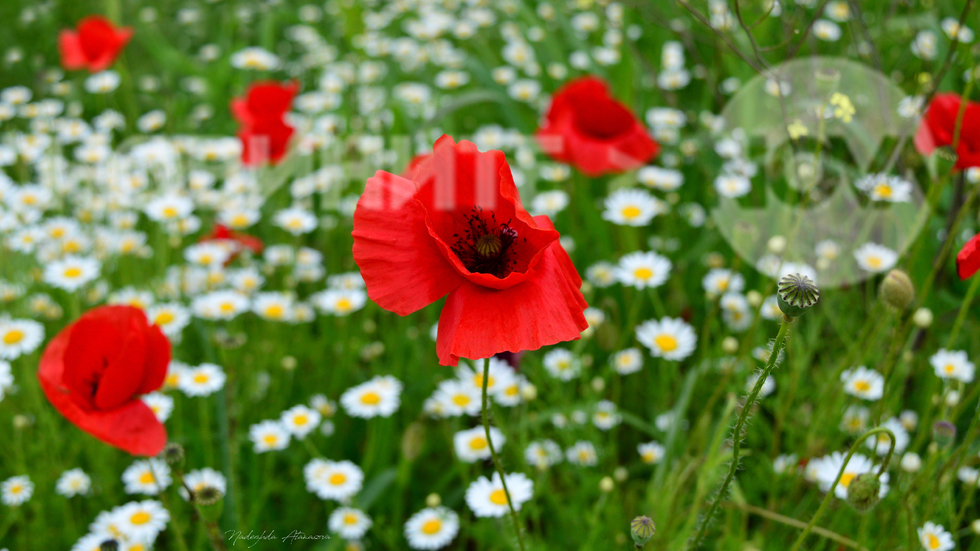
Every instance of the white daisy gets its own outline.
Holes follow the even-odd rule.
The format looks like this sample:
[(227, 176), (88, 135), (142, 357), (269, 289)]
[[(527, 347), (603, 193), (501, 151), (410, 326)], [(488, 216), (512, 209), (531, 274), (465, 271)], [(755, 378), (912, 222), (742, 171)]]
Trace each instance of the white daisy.
[(139, 502), (131, 502), (115, 509), (112, 513), (112, 520), (126, 539), (137, 542), (153, 542), (159, 533), (163, 531), (170, 519), (169, 513), (160, 502), (153, 500), (146, 500)]
[(280, 418), (283, 425), (290, 434), (298, 439), (302, 439), (318, 426), (321, 420), (321, 416), (319, 412), (304, 405), (297, 405), (283, 412)]
[(855, 182), (855, 186), (869, 196), (870, 200), (896, 203), (903, 202), (910, 202), (913, 188), (912, 183), (899, 177), (885, 174), (878, 173), (864, 176)]
[[(458, 458), (465, 463), (472, 463), (482, 459), (487, 459), (491, 457), (490, 448), (487, 441), (485, 429), (482, 427), (474, 427), (474, 428), (460, 431), (455, 433), (453, 439), (455, 451)], [(494, 427), (490, 427), (490, 434), (495, 450), (499, 451), (507, 440), (500, 430)]]
[(138, 494), (155, 495), (170, 486), (172, 482), (170, 467), (162, 460), (154, 458), (136, 461), (123, 472), (122, 479), (125, 485), (125, 493), (130, 494)]
[(661, 201), (645, 191), (637, 189), (622, 188), (611, 193), (605, 200), (605, 210), (602, 214), (602, 218), (618, 225), (635, 226), (645, 226), (656, 216), (667, 211), (666, 205)]
[(685, 359), (695, 350), (697, 339), (694, 329), (680, 318), (671, 318), (667, 317), (659, 320), (648, 320), (636, 327), (636, 335), (639, 342), (648, 348), (652, 356), (674, 361), (679, 361)]
[(44, 338), (44, 326), (40, 323), (32, 320), (22, 319), (8, 319), (0, 318), (0, 359), (13, 360), (23, 355), (32, 353), (42, 342)]
[(198, 470), (193, 470), (186, 473), (183, 478), (184, 485), (179, 488), (179, 493), (184, 500), (190, 500), (190, 493), (186, 490), (189, 488), (195, 495), (205, 488), (212, 488), (218, 490), (223, 496), (226, 492), (227, 486), (227, 481), (223, 474), (211, 468), (206, 467)]
[(606, 262), (600, 261), (587, 268), (586, 273), (586, 279), (593, 285), (600, 288), (608, 287), (616, 283), (616, 267), (610, 263)]
[(598, 458), (594, 444), (589, 441), (581, 440), (576, 442), (572, 446), (565, 450), (565, 455), (568, 462), (574, 465), (585, 466), (593, 466), (597, 464)]
[(399, 408), (402, 383), (392, 376), (378, 376), (366, 382), (351, 388), (344, 392), (339, 401), (350, 416), (354, 417), (369, 418), (377, 416), (389, 417)]
[(366, 304), (367, 296), (363, 290), (359, 289), (328, 289), (312, 296), (311, 300), (313, 304), (326, 313), (339, 316), (344, 316), (361, 309)]
[(971, 382), (974, 378), (975, 366), (972, 362), (970, 362), (965, 351), (948, 351), (944, 349), (940, 349), (930, 357), (930, 363), (934, 369), (937, 376), (943, 379), (952, 379), (967, 383)]
[(875, 370), (862, 366), (858, 366), (857, 368), (844, 371), (841, 375), (845, 393), (870, 401), (875, 401), (881, 398), (883, 394), (884, 380), (883, 376)]
[(919, 540), (923, 547), (928, 551), (949, 551), (955, 548), (955, 542), (953, 541), (952, 534), (944, 529), (942, 525), (938, 525), (932, 522), (926, 522), (922, 527), (917, 529)]
[(171, 396), (158, 392), (152, 392), (142, 396), (141, 400), (153, 411), (159, 422), (163, 423), (167, 421), (172, 413), (174, 406), (174, 400)]
[(267, 320), (274, 321), (291, 321), (293, 316), (293, 297), (289, 294), (281, 292), (265, 292), (257, 294), (253, 297), (251, 307), (252, 311), (260, 317)]
[(328, 527), (330, 531), (338, 534), (343, 538), (349, 540), (357, 540), (363, 537), (366, 532), (372, 525), (372, 520), (364, 513), (360, 510), (348, 507), (341, 507), (333, 511), (328, 520)]
[(702, 285), (706, 293), (710, 296), (719, 296), (729, 292), (739, 293), (744, 289), (745, 281), (742, 275), (727, 269), (719, 268), (714, 268), (709, 271), (702, 280)]
[(4, 505), (11, 506), (18, 506), (28, 501), (33, 494), (34, 488), (34, 484), (27, 475), (9, 477), (0, 484), (0, 500)]
[(637, 251), (626, 255), (621, 258), (616, 269), (616, 277), (620, 283), (640, 289), (660, 287), (669, 277), (672, 267), (671, 260), (654, 252), (647, 252)]
[(429, 550), (439, 549), (449, 544), (457, 536), (459, 529), (459, 519), (457, 513), (445, 507), (435, 507), (424, 509), (411, 516), (405, 523), (404, 533), (409, 545), (412, 549)]
[(165, 195), (153, 199), (148, 202), (144, 210), (148, 218), (157, 222), (174, 222), (179, 220), (188, 218), (193, 212), (194, 204), (192, 200), (186, 197), (177, 195)]
[(231, 251), (225, 246), (216, 242), (203, 242), (188, 246), (184, 249), (183, 254), (185, 260), (192, 264), (212, 269), (219, 268), (227, 262), (231, 255)]
[(611, 401), (607, 400), (603, 400), (596, 404), (596, 408), (593, 414), (592, 419), (593, 424), (600, 430), (607, 431), (620, 424), (622, 417), (618, 411), (616, 405)]
[(534, 215), (546, 215), (552, 218), (567, 207), (570, 201), (569, 196), (566, 192), (559, 190), (543, 191), (536, 195), (532, 202), (532, 211)]
[(195, 368), (190, 369), (179, 378), (180, 390), (184, 392), (187, 396), (195, 397), (202, 396), (208, 396), (224, 387), (226, 376), (223, 370), (217, 365), (208, 363), (204, 363)]
[(277, 212), (274, 216), (273, 220), (276, 225), (294, 235), (302, 235), (313, 231), (317, 226), (317, 219), (312, 213), (305, 209), (298, 207), (291, 207)]
[[(910, 440), (909, 434), (897, 418), (893, 417), (881, 424), (882, 428), (888, 429), (895, 435), (895, 446), (894, 453), (901, 455), (905, 452)], [(874, 451), (877, 455), (882, 456), (887, 455), (891, 444), (891, 439), (886, 433), (880, 433), (875, 436), (871, 436), (866, 439), (866, 446)]]
[(159, 327), (169, 338), (174, 339), (180, 336), (184, 328), (189, 324), (191, 317), (190, 312), (183, 306), (178, 303), (159, 303), (152, 306), (147, 309), (147, 317), (150, 322)]
[(530, 464), (542, 470), (553, 465), (561, 462), (564, 458), (561, 448), (553, 440), (547, 439), (530, 442), (525, 451), (525, 460)]
[(314, 458), (304, 468), (304, 475), (307, 490), (317, 495), (320, 499), (327, 500), (344, 501), (352, 497), (359, 492), (362, 486), (364, 477), (363, 472), (358, 466), (351, 462), (346, 460), (336, 462), (319, 458)]
[(644, 464), (657, 464), (661, 462), (664, 456), (665, 452), (664, 446), (655, 441), (653, 441), (646, 443), (641, 443), (637, 445), (637, 450)]
[(267, 420), (252, 425), (249, 429), (249, 438), (253, 443), (253, 451), (256, 453), (261, 453), (273, 450), (280, 450), (284, 449), (288, 446), (290, 439), (290, 435), (280, 421), (274, 420)]
[(433, 395), (434, 400), (439, 404), (443, 416), (453, 417), (463, 415), (477, 416), (482, 410), (482, 390), (477, 388), (470, 383), (454, 379), (441, 381)]
[(89, 257), (67, 256), (61, 259), (50, 262), (45, 268), (42, 278), (44, 282), (54, 287), (72, 292), (99, 277), (101, 268), (100, 262), (94, 258)]
[(869, 242), (856, 249), (853, 253), (859, 267), (864, 270), (874, 273), (880, 273), (888, 271), (894, 267), (898, 258), (898, 254), (893, 250), (878, 244)]
[(465, 494), (466, 503), (477, 517), (502, 517), (509, 512), (507, 495), (509, 492), (511, 504), (516, 511), (520, 511), (523, 504), (532, 498), (533, 492), (533, 482), (522, 473), (514, 473), (506, 474), (504, 479), (507, 485), (507, 492), (505, 492), (499, 474), (495, 473), (490, 480), (482, 476), (469, 485)]
[(640, 169), (637, 173), (637, 178), (639, 182), (646, 186), (666, 192), (671, 192), (677, 190), (683, 183), (683, 175), (680, 171), (652, 166), (647, 166)]
[(736, 198), (741, 197), (747, 194), (751, 191), (751, 182), (747, 177), (736, 175), (721, 175), (716, 178), (714, 182), (714, 186), (717, 192), (722, 196), (728, 198)]
[(637, 372), (642, 368), (643, 363), (641, 351), (637, 348), (629, 348), (618, 352), (613, 355), (611, 361), (614, 370), (621, 375), (625, 375)]

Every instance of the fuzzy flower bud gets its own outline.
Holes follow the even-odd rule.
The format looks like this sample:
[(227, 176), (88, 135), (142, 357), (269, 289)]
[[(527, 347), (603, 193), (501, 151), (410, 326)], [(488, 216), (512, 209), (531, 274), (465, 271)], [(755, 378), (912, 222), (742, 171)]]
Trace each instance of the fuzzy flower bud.
[(880, 295), (883, 302), (893, 309), (899, 312), (905, 311), (915, 299), (915, 291), (913, 283), (907, 274), (903, 270), (893, 269), (885, 277), (880, 287)]
[(164, 448), (160, 454), (159, 457), (163, 459), (168, 465), (172, 466), (177, 465), (183, 462), (185, 454), (183, 447), (179, 443), (169, 442)]
[(816, 284), (806, 276), (799, 274), (788, 274), (781, 279), (778, 284), (777, 301), (780, 310), (787, 316), (791, 318), (799, 317), (808, 309), (818, 302), (820, 294)]
[(858, 513), (864, 513), (874, 508), (880, 500), (880, 496), (881, 484), (876, 473), (868, 472), (859, 475), (852, 480), (847, 489), (847, 501)]
[(953, 443), (956, 437), (957, 430), (954, 424), (947, 421), (938, 421), (932, 426), (933, 440), (941, 447), (946, 447)]

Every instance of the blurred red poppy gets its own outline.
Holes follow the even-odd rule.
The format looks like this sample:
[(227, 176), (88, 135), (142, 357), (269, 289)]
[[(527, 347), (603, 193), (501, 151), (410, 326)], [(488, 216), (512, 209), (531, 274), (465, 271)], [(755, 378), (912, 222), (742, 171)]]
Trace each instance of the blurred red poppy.
[[(939, 147), (952, 146), (956, 132), (956, 127), (962, 103), (961, 96), (951, 93), (935, 95), (927, 109), (914, 139), (915, 148), (923, 155), (930, 155), (934, 149)], [(980, 166), (980, 103), (968, 101), (962, 119), (956, 151), (957, 157), (955, 168), (960, 169)]]
[(221, 224), (215, 224), (210, 234), (201, 238), (201, 242), (208, 241), (216, 241), (226, 243), (232, 248), (232, 255), (229, 259), (229, 261), (243, 249), (246, 248), (259, 255), (264, 249), (264, 244), (262, 240), (254, 236), (234, 231)]
[(126, 27), (118, 28), (114, 26), (112, 22), (102, 16), (94, 15), (82, 19), (77, 25), (75, 30), (62, 30), (59, 35), (58, 45), (61, 56), (61, 62), (63, 67), (70, 70), (79, 69), (86, 69), (91, 72), (98, 72), (110, 68), (133, 35), (133, 29)]
[(610, 95), (607, 85), (596, 77), (588, 76), (570, 82), (555, 93), (544, 124), (536, 133), (536, 138), (542, 150), (555, 160), (571, 164), (588, 176), (597, 176), (608, 173), (622, 172), (640, 167), (658, 154), (660, 147), (648, 134), (645, 128), (629, 109)]
[(980, 234), (978, 234), (965, 244), (956, 257), (957, 269), (959, 277), (963, 280), (970, 278), (980, 270)]
[(232, 99), (230, 106), (232, 114), (240, 122), (239, 137), (243, 145), (242, 156), (243, 165), (254, 166), (267, 162), (278, 163), (285, 154), (294, 129), (284, 122), (284, 115), (289, 111), (293, 98), (299, 90), (299, 83), (294, 81), (286, 84), (275, 82), (262, 82), (251, 85), (245, 96)]
[(456, 365), (459, 358), (481, 359), (503, 351), (517, 352), (578, 338), (587, 325), (582, 311), (587, 305), (579, 289), (582, 280), (558, 240), (559, 236), (547, 216), (532, 217), (523, 208), (509, 167), (501, 151), (479, 152), (474, 144), (444, 136), (436, 142), (432, 156), (420, 164), (411, 180), (381, 171), (368, 180), (354, 213), (353, 255), (365, 281), (369, 297), (384, 308), (404, 316), (448, 295), (438, 325), (437, 352), (441, 365)]
[(171, 347), (168, 340), (157, 326), (149, 324), (143, 310), (130, 306), (103, 306), (89, 311), (64, 329), (49, 343), (42, 356), (38, 372), (39, 381), (48, 400), (65, 417), (82, 430), (111, 445), (135, 455), (153, 456), (158, 454), (166, 444), (166, 431), (153, 412), (138, 396), (162, 387), (171, 355)]

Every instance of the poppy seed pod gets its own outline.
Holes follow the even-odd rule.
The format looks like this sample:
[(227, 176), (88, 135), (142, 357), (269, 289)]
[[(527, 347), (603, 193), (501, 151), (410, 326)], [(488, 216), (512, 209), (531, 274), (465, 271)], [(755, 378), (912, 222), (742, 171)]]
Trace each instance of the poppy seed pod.
[(852, 480), (847, 489), (847, 501), (858, 513), (864, 513), (874, 508), (880, 500), (881, 483), (877, 475), (872, 472), (866, 472), (859, 475)]
[(915, 299), (915, 291), (914, 286), (910, 278), (904, 271), (897, 269), (893, 269), (887, 274), (882, 283), (879, 290), (881, 298), (887, 305), (897, 311), (902, 312), (906, 310)]
[(631, 523), (631, 535), (637, 548), (641, 548), (652, 538), (656, 531), (655, 523), (649, 517), (643, 516), (637, 516)]
[(783, 313), (791, 318), (799, 317), (807, 310), (818, 302), (820, 294), (816, 284), (805, 275), (797, 274), (788, 274), (781, 279), (778, 284), (777, 303)]

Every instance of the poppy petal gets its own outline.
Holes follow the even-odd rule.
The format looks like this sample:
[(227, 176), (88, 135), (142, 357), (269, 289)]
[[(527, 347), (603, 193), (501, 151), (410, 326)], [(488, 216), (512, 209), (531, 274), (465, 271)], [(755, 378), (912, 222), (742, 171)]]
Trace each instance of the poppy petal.
[(437, 352), (441, 365), (457, 365), (459, 358), (480, 359), (505, 351), (515, 352), (535, 349), (560, 342), (578, 339), (588, 326), (583, 314), (587, 304), (578, 287), (578, 275), (572, 276), (561, 256), (566, 255), (557, 242), (546, 249), (537, 267), (536, 274), (520, 285), (500, 290), (496, 290), (467, 283), (450, 293), (443, 308), (438, 325)]
[(961, 280), (965, 280), (976, 274), (980, 269), (980, 234), (977, 234), (961, 249), (956, 258), (958, 274)]
[(425, 224), (425, 211), (419, 202), (414, 199), (416, 188), (412, 181), (379, 170), (367, 183), (355, 210), (352, 235), (354, 239), (353, 256), (365, 281), (369, 297), (382, 308), (404, 315), (419, 310), (457, 288), (464, 280), (443, 257)]

